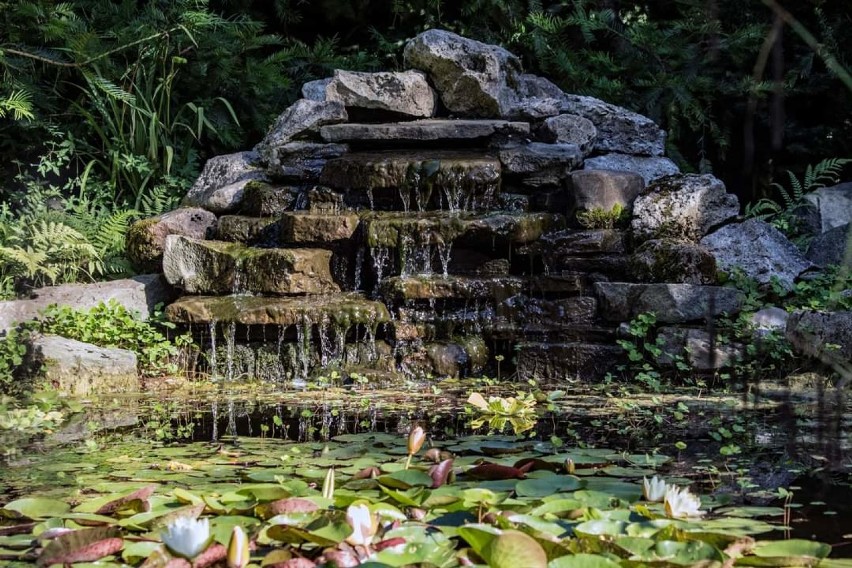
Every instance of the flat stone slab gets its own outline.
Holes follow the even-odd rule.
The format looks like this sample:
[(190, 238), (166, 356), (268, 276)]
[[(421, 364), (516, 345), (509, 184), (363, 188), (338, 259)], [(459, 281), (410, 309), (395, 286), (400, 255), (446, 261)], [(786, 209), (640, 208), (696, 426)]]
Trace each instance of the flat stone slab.
[(744, 299), (742, 293), (733, 288), (716, 286), (706, 286), (686, 284), (642, 284), (611, 282), (596, 282), (593, 287), (600, 301), (601, 317), (611, 321), (628, 321), (641, 313), (654, 312), (659, 323), (680, 323), (705, 319), (718, 316), (724, 313), (733, 314), (739, 311)]
[(426, 119), (417, 121), (374, 124), (366, 124), (352, 123), (329, 125), (320, 128), (320, 135), (327, 142), (401, 141), (412, 142), (435, 141), (453, 141), (487, 139), (499, 134), (503, 135), (526, 136), (530, 133), (530, 123), (500, 120), (446, 119)]
[(189, 293), (204, 294), (229, 293), (302, 294), (321, 294), (340, 290), (332, 277), (330, 268), (332, 251), (309, 248), (255, 248), (236, 243), (190, 239), (182, 236), (172, 235), (167, 237), (163, 263), (165, 275), (169, 282)]
[(600, 381), (624, 356), (624, 351), (619, 346), (577, 342), (553, 343), (523, 342), (516, 345), (517, 355), (517, 372), (519, 380), (563, 380), (567, 378), (576, 378), (588, 381)]
[(98, 347), (94, 345), (54, 335), (47, 335), (34, 338), (33, 345), (37, 359), (44, 363), (45, 380), (61, 392), (74, 396), (87, 396), (91, 394), (136, 391), (140, 389), (137, 368), (137, 357), (135, 353), (123, 349)]
[(565, 221), (561, 215), (541, 212), (529, 213), (500, 213), (477, 215), (442, 212), (414, 213), (409, 214), (372, 212), (362, 215), (368, 245), (372, 247), (385, 247), (396, 248), (405, 238), (418, 245), (437, 244), (445, 244), (456, 240), (486, 237), (500, 238), (514, 244), (525, 244), (538, 240), (548, 229), (559, 226)]
[(166, 316), (171, 322), (184, 324), (233, 323), (248, 325), (270, 325), (287, 326), (307, 323), (316, 324), (325, 321), (344, 328), (359, 324), (370, 325), (391, 321), (389, 311), (383, 303), (367, 300), (357, 293), (342, 293), (318, 296), (298, 297), (219, 296), (186, 296), (166, 307)]
[(320, 243), (332, 243), (351, 239), (355, 233), (360, 223), (359, 216), (355, 213), (326, 214), (300, 211), (284, 213), (281, 219), (281, 229), (280, 238), (282, 243), (291, 244)]
[(0, 302), (0, 331), (5, 331), (22, 322), (36, 318), (47, 306), (54, 304), (69, 306), (75, 309), (92, 309), (100, 303), (114, 300), (129, 310), (138, 312), (142, 319), (147, 319), (154, 311), (157, 304), (170, 302), (176, 295), (175, 291), (160, 274), (148, 274), (126, 279), (88, 284), (69, 284), (41, 288), (34, 291), (34, 298)]
[(447, 277), (439, 276), (390, 277), (382, 283), (382, 295), (386, 297), (401, 300), (421, 300), (457, 298), (462, 299), (495, 299), (499, 301), (519, 293), (529, 286), (526, 278), (510, 276), (487, 277), (483, 278), (452, 276)]
[(322, 183), (333, 187), (363, 189), (396, 188), (418, 182), (414, 177), (440, 185), (451, 182), (460, 183), (494, 183), (499, 181), (501, 166), (498, 157), (479, 152), (459, 151), (393, 151), (352, 153), (327, 163), (321, 177)]
[(264, 240), (270, 231), (270, 226), (275, 224), (278, 220), (273, 217), (261, 217), (230, 215), (224, 215), (219, 220), (216, 236), (218, 240), (233, 242), (252, 243)]

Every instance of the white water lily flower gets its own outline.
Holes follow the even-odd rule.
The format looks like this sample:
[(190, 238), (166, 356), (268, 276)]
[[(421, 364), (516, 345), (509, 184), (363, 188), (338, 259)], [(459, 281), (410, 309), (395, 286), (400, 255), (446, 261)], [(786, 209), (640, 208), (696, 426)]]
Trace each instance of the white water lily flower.
[(352, 527), (353, 532), (350, 536), (346, 538), (346, 542), (354, 546), (360, 545), (365, 546), (369, 545), (377, 531), (378, 525), (376, 520), (367, 505), (362, 504), (358, 505), (350, 505), (347, 510), (346, 515), (346, 521)]
[(212, 539), (208, 519), (196, 519), (183, 515), (168, 525), (165, 531), (161, 533), (162, 541), (172, 553), (190, 560), (196, 557), (207, 548)]
[(703, 513), (700, 509), (701, 503), (699, 497), (691, 493), (688, 488), (680, 488), (676, 486), (669, 486), (666, 490), (664, 502), (666, 514), (669, 518), (679, 518), (700, 517)]
[(643, 477), (643, 495), (645, 499), (650, 502), (662, 502), (664, 499), (666, 494), (667, 486), (666, 482), (662, 479), (655, 475), (650, 481), (645, 477)]
[(239, 526), (234, 526), (232, 532), (227, 551), (227, 557), (226, 559), (228, 568), (244, 568), (248, 565), (250, 558), (250, 546), (248, 538), (244, 530)]

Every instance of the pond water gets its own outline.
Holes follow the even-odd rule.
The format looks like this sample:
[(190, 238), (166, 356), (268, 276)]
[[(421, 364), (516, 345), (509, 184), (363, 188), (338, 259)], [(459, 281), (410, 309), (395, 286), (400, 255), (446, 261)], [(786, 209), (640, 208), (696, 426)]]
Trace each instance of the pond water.
[[(93, 514), (105, 499), (154, 483), (153, 512), (170, 510), (191, 498), (165, 503), (165, 496), (179, 488), (191, 492), (213, 509), (218, 541), (225, 541), (235, 516), (257, 529), (266, 519), (245, 512), (263, 503), (257, 494), (238, 496), (233, 491), (279, 485), (287, 495), (316, 494), (332, 466), (341, 483), (334, 505), (359, 497), (391, 503), (403, 510), (421, 504), (412, 495), (429, 490), (397, 479), (386, 486), (367, 479), (361, 484), (350, 479), (365, 468), (378, 466), (379, 479), (398, 474), (406, 454), (406, 436), (416, 424), (428, 431), (430, 446), (452, 456), (459, 486), (516, 494), (509, 509), (542, 508), (539, 500), (561, 495), (603, 511), (604, 518), (627, 522), (625, 505), (642, 497), (642, 476), (658, 475), (673, 483), (690, 486), (710, 513), (702, 522), (703, 530), (753, 536), (758, 539), (807, 539), (832, 544), (831, 558), (852, 557), (852, 497), (847, 440), (842, 436), (846, 407), (828, 413), (824, 400), (802, 398), (743, 402), (739, 396), (708, 396), (690, 392), (662, 395), (621, 395), (603, 390), (565, 393), (522, 385), (521, 393), (507, 392), (488, 382), (446, 382), (433, 387), (405, 392), (377, 392), (332, 388), (283, 392), (212, 387), (195, 391), (103, 400), (86, 406), (48, 434), (33, 437), (5, 435), (6, 456), (0, 468), (0, 505), (12, 506), (33, 497), (65, 503), (74, 509), (28, 516), (44, 526), (76, 526), (74, 515)], [(0, 556), (12, 565), (32, 563), (36, 554), (31, 534), (4, 534), (3, 529), (28, 519), (25, 506), (23, 517), (0, 507)], [(524, 401), (505, 417), (485, 416), (463, 401), (470, 391)], [(130, 521), (148, 513), (133, 510), (120, 513), (118, 523), (133, 534), (145, 534), (151, 526)], [(541, 520), (572, 531), (571, 515), (558, 512)], [(413, 463), (419, 473), (430, 469), (422, 451)], [(527, 461), (536, 463), (526, 474), (514, 475)], [(469, 511), (457, 511), (465, 522), (475, 522)], [(793, 496), (785, 502), (777, 488), (787, 488)], [(444, 512), (431, 521), (450, 524)], [(569, 475), (564, 475), (568, 457), (574, 462)], [(268, 526), (259, 533), (261, 539), (270, 539)], [(652, 518), (662, 512), (651, 507)], [(469, 473), (484, 467), (484, 474)]]

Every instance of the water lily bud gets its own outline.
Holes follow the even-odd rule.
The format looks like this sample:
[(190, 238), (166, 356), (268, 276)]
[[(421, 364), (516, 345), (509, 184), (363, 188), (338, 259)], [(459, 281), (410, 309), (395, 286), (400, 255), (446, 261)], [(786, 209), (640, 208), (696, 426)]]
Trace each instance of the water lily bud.
[(212, 540), (208, 519), (197, 519), (187, 516), (181, 516), (168, 525), (161, 535), (162, 541), (173, 554), (191, 560), (204, 551)]
[(574, 475), (575, 471), (575, 463), (573, 459), (569, 458), (568, 458), (565, 463), (565, 468), (568, 474)]
[(365, 546), (369, 545), (378, 529), (378, 522), (366, 504), (349, 505), (346, 514), (346, 521), (354, 531), (350, 536), (346, 538), (346, 542), (354, 546)]
[(329, 468), (322, 486), (322, 496), (327, 499), (334, 499), (335, 483), (335, 475), (334, 468)]
[(227, 553), (227, 564), (228, 568), (244, 568), (249, 564), (250, 554), (249, 541), (247, 536), (243, 529), (239, 526), (235, 526), (232, 531)]
[(422, 427), (418, 426), (410, 431), (408, 438), (408, 455), (414, 455), (421, 449), (426, 438), (426, 434)]
[(429, 461), (436, 463), (442, 462), (441, 455), (441, 451), (437, 448), (431, 448), (424, 453), (424, 458)]
[(646, 500), (650, 502), (659, 502), (664, 500), (666, 494), (667, 486), (664, 480), (655, 475), (650, 481), (645, 477), (643, 477), (643, 495)]

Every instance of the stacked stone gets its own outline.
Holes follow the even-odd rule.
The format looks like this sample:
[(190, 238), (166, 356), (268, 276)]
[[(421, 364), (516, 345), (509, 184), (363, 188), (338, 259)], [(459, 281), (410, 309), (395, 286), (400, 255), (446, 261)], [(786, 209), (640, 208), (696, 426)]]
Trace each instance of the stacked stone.
[[(420, 376), (481, 372), (493, 355), (517, 352), (516, 369), (521, 377), (575, 375), (598, 378), (616, 363), (621, 352), (615, 344), (618, 326), (642, 312), (655, 311), (666, 342), (699, 369), (709, 370), (735, 361), (736, 352), (705, 353), (715, 345), (704, 329), (711, 319), (738, 311), (743, 298), (732, 289), (718, 285), (719, 272), (739, 269), (764, 283), (773, 275), (789, 286), (812, 265), (771, 226), (756, 220), (738, 223), (739, 203), (713, 175), (683, 175), (665, 155), (665, 134), (651, 119), (593, 98), (566, 94), (547, 79), (524, 73), (518, 58), (506, 50), (439, 30), (428, 30), (409, 42), (404, 52), (409, 71), (369, 73), (343, 71), (303, 86), (301, 98), (280, 115), (264, 139), (252, 150), (210, 159), (178, 211), (134, 225), (129, 240), (131, 257), (148, 267), (161, 262), (168, 281), (189, 294), (168, 308), (172, 319), (183, 323), (222, 321), (222, 312), (243, 325), (291, 325), (308, 312), (296, 308), (300, 298), (319, 297), (326, 317), (343, 307), (390, 323), (382, 337), (395, 345), (396, 368)], [(221, 295), (255, 293), (250, 308)]]

